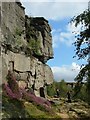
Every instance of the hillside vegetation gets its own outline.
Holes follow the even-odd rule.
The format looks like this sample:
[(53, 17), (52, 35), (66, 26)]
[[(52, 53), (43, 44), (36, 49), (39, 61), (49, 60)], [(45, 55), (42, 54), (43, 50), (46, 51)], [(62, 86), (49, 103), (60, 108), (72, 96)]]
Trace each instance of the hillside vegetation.
[[(2, 104), (2, 112), (1, 114), (3, 119), (5, 118), (9, 119), (8, 118), (16, 119), (23, 118), (29, 118), (31, 120), (35, 119), (36, 120), (42, 120), (44, 118), (48, 120), (49, 119), (59, 119), (70, 118), (74, 119), (81, 118), (85, 118), (89, 119), (90, 117), (89, 112), (90, 114), (90, 106), (85, 102), (79, 99), (75, 99), (74, 101), (73, 98), (70, 104), (65, 96), (65, 91), (63, 92), (64, 96), (47, 96), (47, 99), (40, 97), (35, 96), (35, 94), (30, 91), (22, 90), (19, 88), (17, 83), (12, 73), (9, 73), (8, 78), (7, 84), (3, 84)], [(49, 89), (48, 90), (49, 92)]]

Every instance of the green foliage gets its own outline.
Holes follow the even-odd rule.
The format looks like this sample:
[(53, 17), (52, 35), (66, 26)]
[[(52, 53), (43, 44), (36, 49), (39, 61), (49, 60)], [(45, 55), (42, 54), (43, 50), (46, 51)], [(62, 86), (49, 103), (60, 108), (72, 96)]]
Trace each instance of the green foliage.
[(65, 97), (66, 97), (67, 91), (72, 89), (67, 85), (66, 86), (66, 82), (63, 80), (62, 79), (60, 83), (59, 83), (60, 95), (60, 96)]
[(16, 46), (17, 45), (21, 45), (22, 43), (21, 38), (22, 37), (17, 35), (15, 39)]
[[(88, 71), (90, 71), (90, 67), (87, 63), (87, 65), (81, 69), (79, 73), (76, 77), (75, 80), (79, 82), (83, 82), (82, 81), (86, 76), (86, 80), (87, 82), (87, 77), (89, 73)], [(89, 74), (89, 78), (90, 80), (90, 76)]]
[(53, 96), (56, 95), (56, 82), (52, 82), (54, 83), (48, 86), (47, 87), (47, 93), (49, 96)]
[(24, 118), (30, 115), (27, 114), (27, 110), (26, 112), (24, 106), (23, 102), (16, 99), (11, 99), (5, 96), (2, 96), (2, 111), (3, 115), (2, 118)]
[(31, 41), (30, 39), (27, 45), (28, 45), (28, 49), (29, 47), (33, 52), (35, 54), (40, 55), (39, 49), (40, 47), (40, 41), (38, 40), (36, 40), (32, 38)]
[(29, 103), (25, 103), (25, 108), (27, 112), (28, 110), (28, 112), (31, 116), (37, 118), (35, 117), (41, 116), (43, 118), (47, 116), (45, 113), (45, 111), (38, 109), (38, 106), (32, 105), (34, 104), (27, 102)]
[(28, 102), (24, 100), (21, 100), (11, 99), (5, 96), (3, 96), (2, 99), (2, 111), (3, 115), (2, 116), (2, 120), (10, 118), (8, 119), (18, 119), (16, 120), (21, 119), (27, 119), (34, 120), (32, 119), (37, 120), (43, 120), (44, 118), (48, 120), (49, 119), (51, 119), (59, 117), (55, 115), (55, 114), (54, 112), (52, 117), (52, 114), (48, 112), (43, 109), (39, 108), (40, 107), (36, 105), (31, 103), (32, 102)]
[(81, 23), (82, 24), (80, 33), (75, 36), (77, 38), (74, 44), (76, 48), (76, 54), (79, 58), (80, 59), (87, 57), (88, 53), (89, 55), (88, 41), (89, 43), (90, 33), (89, 35), (90, 31), (90, 11), (89, 10), (85, 10), (85, 11), (76, 17), (73, 18), (72, 21), (73, 22), (75, 23), (75, 27), (76, 27)]
[(27, 24), (26, 22), (26, 36), (27, 40), (33, 39), (31, 38), (37, 39), (38, 35), (38, 32), (35, 27), (30, 24)]
[(15, 31), (15, 35), (21, 36), (22, 34), (22, 30), (18, 28), (16, 28)]
[(57, 95), (56, 90), (57, 89), (61, 90), (60, 91), (60, 97), (66, 97), (67, 91), (72, 89), (70, 88), (72, 87), (67, 86), (65, 81), (63, 80), (59, 81), (61, 82), (55, 82), (54, 80), (53, 84), (47, 87), (47, 93), (49, 96), (53, 96)]
[(39, 32), (35, 26), (33, 24), (35, 23), (32, 24), (31, 20), (32, 22), (32, 18), (27, 18), (29, 19), (29, 23), (26, 19), (25, 27), (26, 25), (26, 31), (24, 32), (26, 32), (27, 46), (30, 50), (31, 48), (32, 54), (36, 55), (41, 56), (40, 47), (40, 40), (38, 39), (39, 37)]
[(74, 56), (78, 56), (79, 59), (86, 59), (88, 62), (81, 70), (75, 79), (77, 81), (81, 83), (84, 79), (85, 78), (86, 78), (87, 84), (87, 89), (88, 99), (88, 103), (90, 103), (90, 56), (88, 60), (88, 56), (90, 55), (90, 10), (88, 9), (86, 10), (82, 13), (79, 15), (75, 17), (70, 21), (73, 23), (75, 23), (75, 27), (77, 27), (81, 22), (81, 30), (79, 34), (77, 33), (78, 34), (74, 37), (76, 37), (76, 42), (75, 40), (74, 44), (76, 48), (76, 55)]
[(22, 32), (23, 31), (18, 28), (16, 28), (15, 31), (15, 46), (18, 47), (19, 45), (19, 47), (24, 44), (21, 38)]
[(73, 23), (75, 23), (75, 27), (76, 27), (81, 24), (79, 23), (83, 24), (81, 26), (81, 30), (79, 34), (77, 33), (75, 37), (76, 37), (76, 42), (75, 40), (74, 44), (76, 48), (76, 57), (77, 55), (79, 59), (82, 59), (87, 58), (88, 54), (89, 55), (90, 48), (89, 47), (89, 43), (90, 33), (89, 35), (90, 31), (90, 11), (89, 10), (85, 10), (85, 11), (76, 17), (75, 17), (70, 21)]
[(59, 82), (54, 81), (53, 84), (47, 87), (47, 94), (52, 97), (54, 97), (56, 94), (57, 96), (56, 89), (59, 89), (60, 91), (60, 97), (63, 98), (61, 97), (66, 98), (67, 98), (67, 92), (70, 91), (71, 91), (71, 96), (73, 100), (78, 99), (80, 99), (86, 102), (87, 102), (88, 98), (87, 93), (86, 95), (87, 89), (87, 81), (86, 83), (82, 83), (82, 84), (78, 82), (78, 84), (77, 82), (74, 88), (70, 87), (72, 86), (67, 85), (65, 81), (63, 80), (62, 80)]
[[(88, 98), (87, 93), (86, 95), (87, 89), (87, 83), (82, 84), (82, 86), (79, 82), (78, 84), (80, 85), (76, 85), (73, 91), (74, 91), (74, 94), (73, 99), (80, 99), (86, 102), (87, 102)], [(77, 95), (77, 93), (78, 93), (78, 94)]]

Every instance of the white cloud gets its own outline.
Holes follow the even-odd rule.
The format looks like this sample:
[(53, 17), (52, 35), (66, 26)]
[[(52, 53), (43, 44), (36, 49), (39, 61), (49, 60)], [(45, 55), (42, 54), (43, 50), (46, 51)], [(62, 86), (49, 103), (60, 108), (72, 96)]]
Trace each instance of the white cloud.
[[(80, 31), (81, 25), (81, 24), (77, 27), (75, 27), (74, 22), (73, 24), (69, 24), (65, 26), (64, 27), (64, 31), (57, 29), (56, 31), (55, 28), (52, 32), (53, 46), (54, 48), (58, 47), (60, 43), (63, 43), (69, 47), (73, 46), (72, 45), (72, 43), (74, 43), (76, 39), (75, 38), (75, 33), (79, 33), (81, 30)], [(73, 32), (74, 32), (74, 33), (73, 34)]]
[(61, 32), (60, 35), (60, 39), (59, 37), (60, 41), (60, 42), (64, 43), (68, 46), (69, 46), (73, 45), (71, 44), (74, 43), (75, 39), (75, 34), (71, 33), (74, 31), (78, 31), (78, 28), (75, 28), (73, 23), (72, 25), (70, 24), (69, 23), (66, 27), (66, 28), (65, 32)]
[[(23, 2), (22, 2), (26, 9), (26, 14), (34, 16), (42, 16), (49, 20), (50, 19), (54, 20), (58, 20), (62, 19), (66, 17), (73, 17), (73, 16), (78, 14), (82, 12), (83, 10), (87, 9), (88, 5), (89, 4), (85, 1), (86, 2), (79, 2), (81, 1), (77, 2), (71, 2), (65, 1), (64, 3), (64, 0), (62, 1), (51, 0), (53, 1), (51, 3), (50, 0), (45, 0), (44, 2), (44, 0), (41, 2), (34, 2), (33, 0), (33, 2), (30, 0), (25, 0), (27, 1), (23, 0), (20, 0), (23, 1), (25, 2)], [(25, 3), (26, 1), (28, 2), (26, 3)]]
[(52, 36), (53, 48), (57, 48), (59, 45), (59, 35), (61, 31), (61, 29), (56, 29), (58, 30), (54, 29), (52, 31)]
[(72, 33), (68, 32), (63, 32), (61, 33), (60, 34), (60, 42), (64, 43), (68, 46), (71, 46), (72, 44), (75, 40), (75, 39)]
[(52, 72), (53, 70), (54, 77), (56, 81), (59, 81), (63, 79), (66, 81), (70, 82), (74, 81), (75, 76), (77, 76), (77, 74), (78, 74), (80, 70), (80, 66), (74, 62), (69, 66), (70, 65), (64, 65), (60, 67), (55, 66), (53, 67), (52, 68)]

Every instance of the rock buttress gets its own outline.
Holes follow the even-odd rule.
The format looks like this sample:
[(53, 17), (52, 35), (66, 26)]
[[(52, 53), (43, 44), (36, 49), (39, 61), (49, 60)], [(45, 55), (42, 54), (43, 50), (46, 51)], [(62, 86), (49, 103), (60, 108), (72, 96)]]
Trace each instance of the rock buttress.
[(9, 2), (5, 3), (5, 2), (0, 5), (2, 5), (1, 14), (1, 40), (0, 38), (1, 47), (0, 45), (1, 50), (1, 54), (0, 58), (2, 59), (2, 78), (3, 82), (4, 82), (8, 81), (6, 79), (9, 69), (14, 74), (20, 87), (24, 89), (27, 88), (27, 89), (32, 88), (32, 87), (34, 83), (35, 89), (34, 91), (36, 95), (40, 96), (41, 91), (40, 90), (53, 82), (53, 76), (51, 68), (45, 63), (50, 59), (53, 58), (52, 42), (51, 29), (48, 23), (48, 21), (41, 17), (32, 18), (32, 17), (25, 16), (25, 14), (24, 7), (19, 3), (13, 2), (15, 3)]
[(53, 58), (52, 42), (51, 29), (49, 25), (47, 20), (42, 17), (31, 18), (26, 16), (26, 25), (25, 23), (26, 27), (26, 36), (28, 45), (30, 45), (31, 50), (32, 48), (33, 54), (33, 55), (39, 59), (41, 61), (45, 63), (48, 60), (52, 58)]

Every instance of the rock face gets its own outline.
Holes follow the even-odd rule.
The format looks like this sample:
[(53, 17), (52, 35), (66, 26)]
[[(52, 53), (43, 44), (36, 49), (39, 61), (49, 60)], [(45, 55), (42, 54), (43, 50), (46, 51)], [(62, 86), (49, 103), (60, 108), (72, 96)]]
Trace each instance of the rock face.
[(45, 62), (51, 58), (53, 57), (52, 46), (52, 37), (50, 31), (51, 33), (51, 29), (48, 23), (48, 21), (43, 18), (38, 18), (40, 17), (34, 18), (28, 18), (26, 15), (26, 35), (28, 43), (36, 44), (30, 47), (33, 47), (31, 48), (33, 51), (33, 55), (37, 57), (40, 61)]
[[(1, 54), (0, 56), (0, 60), (2, 64), (2, 66), (0, 66), (0, 75), (2, 72), (2, 81), (4, 82), (8, 81), (6, 79), (7, 73), (8, 75), (8, 70), (12, 71), (15, 75), (18, 83), (21, 88), (31, 88), (34, 84), (34, 90), (36, 95), (40, 96), (40, 93), (45, 91), (39, 91), (43, 89), (40, 88), (45, 88), (45, 86), (51, 84), (53, 81), (53, 75), (51, 69), (46, 63), (49, 59), (53, 58), (52, 42), (51, 29), (49, 25), (47, 20), (42, 17), (37, 17), (35, 18), (26, 16), (25, 13), (24, 9), (25, 9), (21, 4), (20, 2), (2, 2), (1, 5), (1, 29), (0, 36), (1, 34), (0, 45)], [(1, 69), (2, 67), (2, 71)]]

